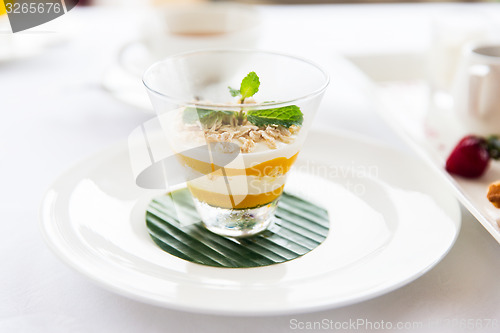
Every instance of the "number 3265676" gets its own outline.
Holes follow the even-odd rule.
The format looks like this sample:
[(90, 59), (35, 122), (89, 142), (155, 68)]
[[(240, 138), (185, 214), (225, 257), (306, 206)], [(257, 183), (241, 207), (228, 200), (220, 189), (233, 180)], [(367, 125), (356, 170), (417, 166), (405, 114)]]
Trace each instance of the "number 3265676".
[(32, 14), (37, 13), (54, 13), (58, 14), (63, 10), (60, 3), (43, 3), (38, 2), (34, 3), (5, 3), (7, 13), (21, 13), (25, 14), (30, 13)]

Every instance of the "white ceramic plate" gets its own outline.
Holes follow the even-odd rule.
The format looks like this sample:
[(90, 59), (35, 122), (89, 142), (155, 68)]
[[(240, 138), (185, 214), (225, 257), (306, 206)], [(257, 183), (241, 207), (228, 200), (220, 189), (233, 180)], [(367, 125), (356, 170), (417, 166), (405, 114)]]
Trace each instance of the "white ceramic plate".
[(172, 256), (158, 248), (149, 237), (144, 220), (145, 208), (151, 198), (160, 193), (136, 188), (130, 169), (126, 143), (104, 151), (81, 163), (59, 178), (47, 192), (41, 207), (41, 223), (43, 234), (49, 246), (63, 261), (103, 287), (130, 298), (170, 308), (197, 312), (236, 315), (268, 315), (296, 313), (337, 307), (365, 300), (398, 288), (422, 275), (442, 259), (454, 243), (460, 228), (460, 213), (458, 203), (448, 191), (441, 178), (420, 161), (370, 141), (349, 135), (311, 132), (287, 185), (287, 189), (326, 207), (331, 217), (330, 233), (325, 242), (304, 256), (286, 263), (266, 267), (245, 269), (221, 269), (194, 264)]
[(442, 175), (457, 197), (500, 244), (500, 209), (495, 208), (487, 199), (488, 186), (493, 182), (500, 180), (500, 162), (493, 161), (485, 175), (477, 179), (468, 179), (449, 175), (444, 168), (446, 159), (458, 141), (465, 135), (471, 133), (459, 123), (449, 103), (441, 103), (438, 107), (430, 103), (430, 89), (425, 83), (417, 82), (388, 83), (379, 85), (377, 92), (381, 104), (377, 110), (387, 123), (404, 139), (433, 167)]

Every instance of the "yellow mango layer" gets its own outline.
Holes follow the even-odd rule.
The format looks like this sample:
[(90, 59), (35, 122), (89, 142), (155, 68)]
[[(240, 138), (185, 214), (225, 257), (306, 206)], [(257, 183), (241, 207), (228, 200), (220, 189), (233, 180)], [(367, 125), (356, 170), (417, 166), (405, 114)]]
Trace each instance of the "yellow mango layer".
[(231, 209), (238, 209), (253, 208), (265, 205), (273, 201), (279, 197), (283, 191), (284, 185), (270, 192), (258, 194), (240, 195), (230, 195), (202, 190), (188, 185), (191, 193), (195, 198), (212, 206)]
[[(298, 153), (289, 158), (283, 157), (275, 158), (245, 169), (228, 168), (224, 168), (226, 176), (237, 176), (241, 175), (262, 177), (265, 176), (277, 176), (286, 174), (290, 169), (297, 158)], [(214, 164), (192, 158), (181, 154), (176, 154), (182, 164), (206, 175), (213, 172), (221, 167)]]

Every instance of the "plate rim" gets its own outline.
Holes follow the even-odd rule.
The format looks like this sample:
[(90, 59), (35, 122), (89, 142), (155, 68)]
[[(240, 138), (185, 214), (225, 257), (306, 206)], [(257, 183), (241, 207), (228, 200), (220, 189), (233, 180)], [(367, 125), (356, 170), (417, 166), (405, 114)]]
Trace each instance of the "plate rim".
[[(41, 202), (39, 212), (39, 229), (43, 237), (44, 241), (54, 254), (58, 258), (75, 271), (79, 273), (96, 285), (104, 289), (137, 301), (174, 310), (195, 313), (215, 315), (242, 316), (268, 316), (307, 313), (332, 309), (362, 302), (385, 294), (400, 288), (416, 280), (437, 265), (449, 252), (453, 247), (460, 233), (462, 217), (458, 201), (453, 197), (453, 204), (456, 215), (456, 221), (450, 217), (456, 227), (454, 236), (444, 252), (438, 256), (423, 269), (407, 278), (391, 284), (374, 292), (370, 292), (353, 297), (348, 297), (336, 302), (326, 301), (317, 301), (314, 305), (287, 307), (271, 310), (261, 311), (209, 309), (203, 306), (178, 304), (170, 301), (165, 302), (145, 295), (141, 295), (131, 290), (125, 290), (92, 274), (90, 270), (72, 260), (72, 255), (68, 254), (68, 250), (61, 244), (61, 239), (54, 243), (47, 226), (51, 219), (48, 215), (53, 208), (49, 201), (52, 189), (65, 178), (79, 169), (82, 164), (93, 160), (102, 159), (110, 153), (124, 146), (124, 142), (120, 141), (88, 156), (80, 160), (60, 175), (50, 186), (45, 193)], [(318, 134), (343, 138), (360, 143), (365, 144), (396, 153), (406, 155), (407, 158), (415, 158), (409, 154), (388, 145), (377, 139), (373, 139), (353, 132), (342, 130), (328, 131), (324, 129), (314, 130)], [(433, 169), (429, 168), (430, 172), (437, 173)]]

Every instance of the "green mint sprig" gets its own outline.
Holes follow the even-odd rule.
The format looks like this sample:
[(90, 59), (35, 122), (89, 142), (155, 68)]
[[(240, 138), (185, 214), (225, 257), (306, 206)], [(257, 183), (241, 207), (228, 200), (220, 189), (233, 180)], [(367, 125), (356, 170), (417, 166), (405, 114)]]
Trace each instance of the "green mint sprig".
[(207, 127), (211, 127), (217, 120), (221, 119), (222, 122), (229, 123), (231, 118), (236, 116), (237, 113), (232, 111), (223, 111), (191, 107), (186, 107), (183, 112), (183, 119), (184, 123), (192, 124), (199, 120), (201, 124)]
[(293, 125), (301, 125), (303, 121), (303, 115), (299, 107), (295, 105), (291, 105), (283, 107), (270, 109), (258, 110), (252, 110), (248, 111), (246, 115), (248, 121), (255, 125), (260, 127), (264, 126), (273, 125), (280, 125), (288, 128)]
[(186, 107), (183, 112), (183, 119), (184, 123), (191, 124), (195, 123), (197, 120), (201, 120), (202, 119), (212, 112), (216, 112), (213, 110), (204, 109), (202, 108)]
[[(186, 123), (193, 123), (199, 120), (201, 124), (207, 127), (211, 127), (215, 122), (219, 120), (224, 124), (230, 124), (232, 118), (236, 118), (238, 123), (242, 124), (245, 118), (251, 123), (259, 127), (263, 127), (271, 125), (283, 126), (287, 128), (293, 125), (302, 125), (303, 119), (303, 114), (298, 106), (294, 105), (284, 107), (264, 109), (260, 110), (252, 110), (245, 112), (245, 108), (241, 107), (240, 112), (211, 110), (211, 109), (196, 108), (190, 107), (185, 108), (183, 115), (183, 121)], [(259, 78), (255, 72), (250, 72), (242, 81), (239, 90), (228, 87), (230, 94), (234, 97), (241, 96), (240, 104), (244, 104), (245, 99), (253, 96), (259, 91), (260, 83)], [(273, 102), (264, 102), (264, 104)]]
[(229, 85), (228, 88), (232, 97), (236, 97), (240, 95), (241, 94), (240, 90), (231, 88)]
[(252, 71), (242, 80), (239, 90), (228, 87), (232, 96), (235, 97), (240, 95), (242, 102), (246, 98), (251, 97), (256, 94), (259, 90), (260, 83), (259, 78), (256, 73)]

